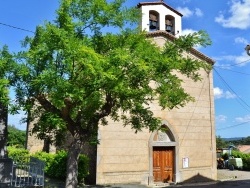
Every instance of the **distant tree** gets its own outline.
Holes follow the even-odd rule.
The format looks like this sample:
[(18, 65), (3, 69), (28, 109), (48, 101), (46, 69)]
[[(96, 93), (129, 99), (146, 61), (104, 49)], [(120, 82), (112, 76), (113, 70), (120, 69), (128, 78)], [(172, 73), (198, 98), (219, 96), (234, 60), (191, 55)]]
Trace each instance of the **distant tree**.
[(220, 137), (222, 136), (216, 136), (216, 148), (227, 148), (228, 147), (228, 143), (224, 140)]
[[(68, 131), (73, 138), (68, 153), (66, 188), (77, 188), (77, 176), (79, 155), (83, 146), (88, 143), (97, 143), (98, 126), (108, 124), (107, 120), (109, 116), (112, 120), (123, 122), (124, 126), (129, 125), (136, 131), (146, 130), (153, 131), (160, 127), (160, 120), (154, 116), (148, 104), (156, 100), (163, 109), (170, 109), (183, 106), (194, 99), (182, 87), (182, 81), (175, 73), (182, 74), (195, 81), (200, 81), (199, 70), (203, 68), (209, 71), (211, 67), (205, 62), (183, 56), (183, 51), (189, 51), (193, 46), (211, 44), (206, 32), (199, 32), (181, 37), (172, 42), (166, 43), (165, 47), (161, 49), (154, 44), (147, 38), (146, 34), (138, 29), (128, 29), (128, 23), (139, 23), (138, 10), (125, 8), (123, 4), (125, 0), (115, 0), (108, 3), (104, 0), (62, 0), (57, 13), (56, 22), (37, 27), (34, 38), (26, 38), (26, 52), (19, 52), (18, 66), (15, 79), (15, 86), (19, 105), (28, 111), (31, 118), (37, 118), (36, 129), (40, 136), (44, 138), (49, 135), (57, 137)], [(121, 31), (117, 34), (103, 32), (108, 29), (117, 28)]]
[(242, 140), (242, 144), (246, 145), (250, 145), (250, 136), (247, 137)]
[(26, 137), (26, 131), (20, 130), (16, 128), (16, 127), (12, 125), (8, 125), (8, 136), (7, 145), (10, 146), (14, 146), (16, 147), (23, 148), (25, 147)]
[(239, 139), (231, 140), (229, 141), (236, 146), (239, 145), (250, 145), (250, 136), (247, 137)]

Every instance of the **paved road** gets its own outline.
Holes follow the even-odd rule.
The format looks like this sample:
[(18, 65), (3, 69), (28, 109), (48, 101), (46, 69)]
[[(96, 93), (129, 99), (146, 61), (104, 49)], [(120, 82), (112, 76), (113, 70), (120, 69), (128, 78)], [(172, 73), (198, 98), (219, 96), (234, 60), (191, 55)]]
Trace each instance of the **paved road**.
[[(203, 183), (196, 184), (182, 185), (178, 185), (168, 186), (164, 188), (236, 188), (234, 187), (241, 188), (249, 188), (250, 186), (250, 180), (235, 180), (231, 181), (223, 181), (219, 182)], [(150, 187), (139, 185), (125, 184), (123, 185), (118, 185), (100, 186), (86, 186), (89, 188), (152, 188)], [(157, 187), (156, 187), (154, 188), (159, 188)]]
[[(218, 181), (214, 182), (202, 183), (186, 184), (182, 185), (174, 185), (168, 186), (165, 188), (236, 188), (234, 187), (241, 188), (250, 188), (250, 172), (248, 171), (236, 171), (238, 170), (231, 171), (227, 169), (222, 169), (224, 170), (218, 170)], [(152, 188), (146, 186), (134, 184), (126, 184), (122, 185), (118, 185), (100, 186), (87, 186), (87, 188)]]

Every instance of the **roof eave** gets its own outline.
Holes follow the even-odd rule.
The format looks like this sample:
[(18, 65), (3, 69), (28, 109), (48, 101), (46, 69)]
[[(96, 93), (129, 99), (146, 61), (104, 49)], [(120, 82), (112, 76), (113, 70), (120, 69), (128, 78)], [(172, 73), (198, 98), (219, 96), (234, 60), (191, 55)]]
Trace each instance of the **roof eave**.
[(163, 2), (140, 2), (142, 3), (138, 3), (137, 6), (139, 8), (142, 6), (157, 5), (162, 5), (171, 10), (177, 14), (182, 17), (183, 15), (179, 12), (173, 8)]
[[(161, 36), (166, 38), (170, 40), (171, 41), (175, 41), (173, 40), (177, 39), (175, 36), (165, 31), (157, 31), (153, 32), (149, 32), (147, 35), (150, 37), (154, 37)], [(212, 65), (216, 64), (215, 63), (215, 61), (209, 57), (205, 55), (197, 50), (193, 48), (191, 48), (190, 53), (203, 60)]]

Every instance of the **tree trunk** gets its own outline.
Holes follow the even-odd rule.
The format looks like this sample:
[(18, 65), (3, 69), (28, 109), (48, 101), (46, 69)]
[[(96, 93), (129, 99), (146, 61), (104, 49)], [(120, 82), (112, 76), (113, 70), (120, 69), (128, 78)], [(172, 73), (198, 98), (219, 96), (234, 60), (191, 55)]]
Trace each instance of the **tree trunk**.
[(6, 146), (7, 142), (7, 118), (8, 116), (7, 107), (0, 102), (0, 158), (6, 158), (7, 156)]
[(81, 152), (82, 144), (80, 140), (74, 138), (74, 139), (68, 151), (67, 169), (67, 173), (66, 182), (65, 188), (77, 188), (78, 180), (77, 181), (78, 171), (78, 162), (79, 156)]

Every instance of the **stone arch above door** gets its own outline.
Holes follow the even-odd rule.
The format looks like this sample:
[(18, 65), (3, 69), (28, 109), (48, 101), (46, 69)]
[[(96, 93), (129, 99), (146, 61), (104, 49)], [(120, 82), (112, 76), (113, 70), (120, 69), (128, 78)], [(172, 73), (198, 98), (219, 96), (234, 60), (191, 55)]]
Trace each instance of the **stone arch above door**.
[(174, 146), (178, 144), (178, 136), (173, 129), (166, 120), (163, 120), (162, 123), (161, 127), (157, 130), (152, 133), (149, 140), (149, 146), (151, 147), (156, 145), (156, 146), (160, 144), (160, 145), (163, 144), (165, 146)]
[(179, 155), (178, 140), (178, 136), (173, 129), (173, 127), (165, 120), (163, 120), (160, 128), (152, 133), (149, 140), (149, 184), (154, 184), (153, 165), (153, 148), (156, 147), (164, 147), (168, 148), (169, 147), (174, 148), (174, 178), (173, 178), (175, 182), (178, 182), (180, 177), (179, 176), (179, 159), (178, 161)]

